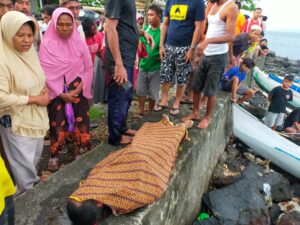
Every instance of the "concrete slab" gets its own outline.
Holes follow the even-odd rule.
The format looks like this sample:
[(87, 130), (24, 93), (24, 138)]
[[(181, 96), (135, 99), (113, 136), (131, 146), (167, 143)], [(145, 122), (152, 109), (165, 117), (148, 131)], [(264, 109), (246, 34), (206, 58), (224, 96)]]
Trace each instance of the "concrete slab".
[[(213, 170), (232, 133), (231, 124), (231, 108), (228, 94), (220, 93), (210, 126), (205, 130), (200, 130), (194, 127), (189, 131), (191, 140), (184, 142), (178, 157), (175, 170), (170, 180), (168, 189), (159, 200), (148, 206), (135, 211), (135, 212), (117, 217), (111, 216), (100, 224), (107, 225), (191, 225), (200, 210), (202, 194), (207, 190)], [(46, 181), (37, 185), (32, 189), (23, 194), (17, 198), (15, 203), (16, 211), (16, 225), (71, 225), (66, 214), (66, 202), (69, 195), (77, 188), (79, 181), (85, 178), (92, 167), (111, 152), (118, 149), (105, 143), (100, 145), (87, 154), (82, 158), (71, 163), (53, 175)], [(151, 113), (137, 124), (133, 125), (134, 129), (140, 127), (145, 121), (156, 122), (160, 120), (162, 113), (168, 114), (168, 109), (162, 112), (156, 112)], [(192, 105), (182, 105), (180, 115), (175, 118), (170, 117), (175, 123), (179, 122), (181, 117), (190, 112), (189, 107)]]

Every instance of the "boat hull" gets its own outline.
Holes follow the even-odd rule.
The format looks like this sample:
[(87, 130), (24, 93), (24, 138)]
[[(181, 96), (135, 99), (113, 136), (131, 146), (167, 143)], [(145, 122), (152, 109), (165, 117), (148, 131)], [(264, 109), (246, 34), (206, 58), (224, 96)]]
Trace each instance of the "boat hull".
[(247, 145), (253, 150), (257, 153), (261, 155), (265, 158), (271, 160), (274, 164), (300, 179), (300, 147), (294, 143), (281, 136), (266, 126), (255, 117), (248, 112), (246, 110), (235, 104), (234, 103), (232, 107), (233, 117), (233, 131), (234, 135)]

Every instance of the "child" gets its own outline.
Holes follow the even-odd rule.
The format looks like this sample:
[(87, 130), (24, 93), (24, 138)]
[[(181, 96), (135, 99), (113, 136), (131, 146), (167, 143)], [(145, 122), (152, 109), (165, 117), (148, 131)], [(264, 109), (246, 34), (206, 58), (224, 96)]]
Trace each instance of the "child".
[[(247, 72), (252, 69), (255, 65), (253, 59), (247, 58), (243, 59), (240, 65), (233, 68), (226, 72), (223, 76), (221, 80), (221, 89), (225, 91), (231, 91), (232, 95), (231, 100), (239, 104), (243, 103), (245, 101), (249, 100), (255, 93), (255, 91), (245, 86), (241, 86), (242, 82), (246, 79)], [(238, 99), (236, 95), (241, 95), (244, 96)]]
[(143, 58), (140, 60), (138, 77), (137, 78), (137, 88), (136, 90), (139, 97), (139, 115), (143, 116), (145, 112), (144, 106), (147, 95), (149, 95), (149, 110), (153, 110), (156, 102), (158, 102), (159, 98), (160, 82), (160, 60), (159, 55), (160, 33), (160, 23), (162, 15), (163, 10), (157, 5), (153, 4), (154, 5), (149, 6), (148, 13), (148, 19), (149, 25), (145, 29), (146, 32), (153, 37), (154, 43), (154, 47), (151, 49), (150, 45), (146, 42), (144, 38), (141, 38), (141, 42), (139, 44), (139, 48), (141, 48), (141, 43), (143, 43), (147, 52), (147, 58)]
[(283, 86), (278, 86), (272, 89), (268, 96), (268, 97), (270, 101), (271, 102), (266, 115), (265, 122), (266, 125), (274, 130), (276, 129), (276, 126), (280, 126), (282, 125), (286, 110), (287, 102), (293, 100), (293, 94), (291, 90), (289, 89), (291, 86), (293, 82), (294, 76), (292, 75), (286, 75), (284, 79), (282, 85)]

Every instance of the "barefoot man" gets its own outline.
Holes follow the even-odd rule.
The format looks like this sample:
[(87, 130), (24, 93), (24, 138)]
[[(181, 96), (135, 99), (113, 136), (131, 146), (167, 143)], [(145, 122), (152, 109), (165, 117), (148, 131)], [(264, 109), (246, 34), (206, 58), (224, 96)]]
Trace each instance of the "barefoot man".
[(216, 100), (216, 93), (219, 85), (219, 81), (228, 62), (228, 43), (234, 40), (236, 22), (238, 13), (238, 9), (235, 3), (230, 0), (210, 0), (211, 3), (214, 3), (208, 15), (208, 29), (205, 40), (197, 46), (196, 52), (201, 58), (198, 67), (195, 72), (193, 82), (193, 101), (194, 105), (192, 114), (186, 116), (181, 120), (185, 121), (191, 119), (195, 120), (200, 119), (199, 108), (200, 92), (203, 92), (204, 96), (208, 97), (206, 112), (204, 116), (199, 123), (198, 128), (205, 129), (209, 124), (211, 116)]

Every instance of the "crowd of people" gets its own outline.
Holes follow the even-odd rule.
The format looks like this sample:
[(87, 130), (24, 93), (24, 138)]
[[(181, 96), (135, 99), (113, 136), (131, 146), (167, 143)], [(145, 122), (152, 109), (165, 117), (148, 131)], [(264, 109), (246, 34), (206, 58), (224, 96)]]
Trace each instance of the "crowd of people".
[[(183, 122), (194, 120), (200, 120), (197, 127), (203, 130), (209, 126), (217, 99), (216, 94), (219, 89), (231, 92), (231, 101), (239, 103), (249, 100), (256, 91), (242, 84), (248, 73), (255, 65), (256, 60), (268, 54), (267, 41), (264, 37), (266, 18), (262, 16), (262, 8), (254, 9), (252, 18), (246, 18), (240, 11), (241, 3), (228, 0), (210, 0), (205, 3), (203, 0), (167, 0), (164, 10), (156, 4), (150, 5), (146, 13), (146, 21), (143, 15), (136, 13), (135, 0), (107, 0), (105, 7), (105, 18), (87, 11), (84, 16), (80, 15), (81, 6), (77, 0), (60, 0), (59, 6), (48, 5), (42, 8), (43, 22), (38, 22), (31, 14), (30, 0), (0, 0), (0, 131), (2, 143), (0, 163), (0, 224), (13, 224), (13, 212), (12, 196), (16, 190), (17, 195), (31, 188), (39, 181), (36, 166), (42, 154), (44, 138), (48, 130), (50, 141), (50, 158), (47, 169), (54, 171), (59, 169), (59, 157), (69, 143), (73, 143), (73, 159), (79, 158), (81, 149), (91, 150), (89, 108), (91, 104), (107, 100), (108, 107), (107, 120), (109, 131), (108, 142), (113, 145), (130, 144), (138, 131), (129, 128), (127, 124), (128, 111), (131, 105), (135, 87), (139, 102), (139, 116), (147, 116), (146, 101), (149, 100), (149, 111), (161, 111), (167, 107), (171, 116), (180, 116), (180, 104), (185, 103), (193, 104), (193, 111), (182, 118)], [(282, 111), (286, 102), (292, 99), (289, 89), (293, 78), (289, 76), (285, 78), (282, 87), (270, 92), (271, 105), (267, 116), (268, 126), (273, 127), (282, 122)], [(293, 119), (300, 117), (299, 110), (291, 114), (286, 122), (288, 133), (300, 130), (299, 120), (295, 125)], [(169, 107), (169, 92), (172, 87), (176, 88), (176, 96), (174, 102)], [(92, 215), (91, 223), (84, 222), (79, 224), (94, 224), (96, 215)], [(279, 98), (284, 102), (276, 112)], [(205, 115), (200, 115), (200, 107), (205, 108)], [(15, 190), (11, 176), (16, 186)]]

